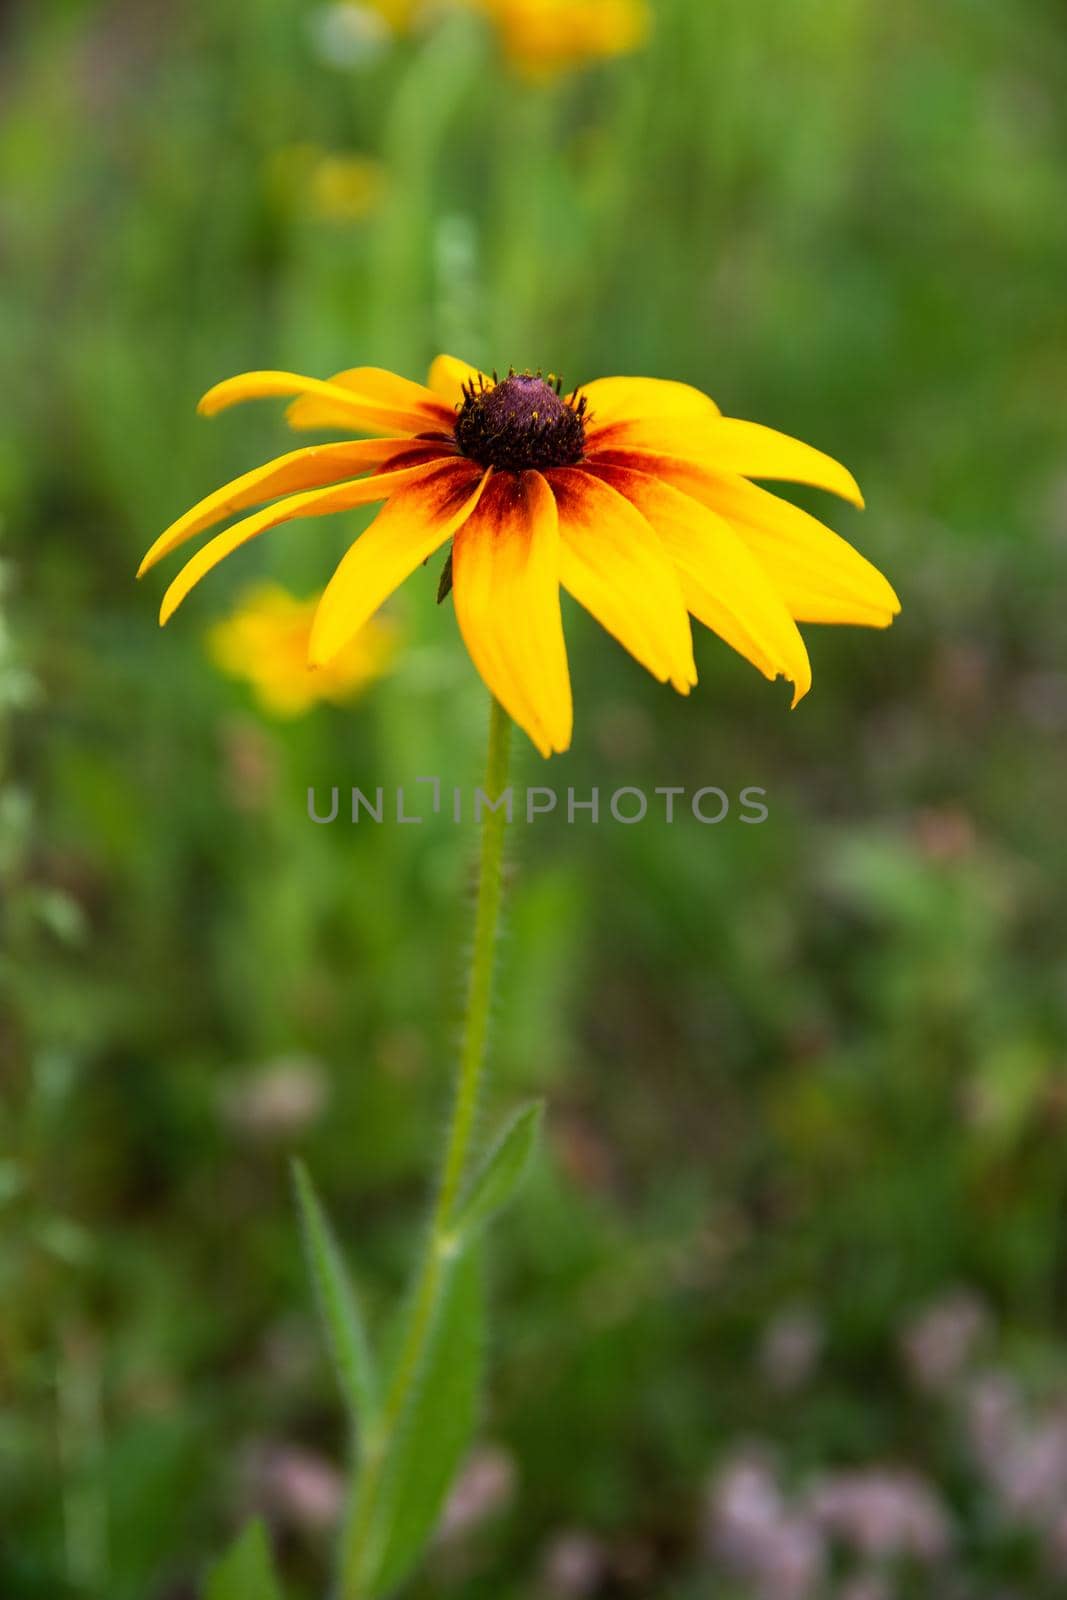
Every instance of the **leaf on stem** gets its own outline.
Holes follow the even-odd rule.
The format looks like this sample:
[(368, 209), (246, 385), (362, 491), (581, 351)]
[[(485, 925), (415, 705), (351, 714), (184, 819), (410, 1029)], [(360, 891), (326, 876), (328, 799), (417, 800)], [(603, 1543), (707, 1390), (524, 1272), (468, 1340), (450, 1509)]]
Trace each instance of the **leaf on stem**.
[(257, 1519), (247, 1525), (222, 1558), (208, 1573), (202, 1600), (283, 1600), (282, 1592), (275, 1574), (271, 1549), (264, 1524)]
[(388, 1595), (407, 1576), (436, 1527), (442, 1506), (474, 1431), (483, 1372), (485, 1340), (485, 1285), (481, 1246), (476, 1243), (452, 1260), (420, 1379), (399, 1425), (386, 1463), (376, 1523), (369, 1542), (376, 1555), (368, 1591), (376, 1597)]
[(335, 1237), (303, 1163), (293, 1162), (294, 1185), (302, 1223), (307, 1259), (341, 1392), (354, 1420), (358, 1418), (364, 1430), (370, 1426), (377, 1408), (377, 1384), (373, 1359), (356, 1292)]
[(539, 1101), (525, 1106), (516, 1113), (493, 1145), (461, 1204), (453, 1226), (456, 1237), (461, 1240), (468, 1238), (511, 1201), (528, 1174), (539, 1139), (545, 1105)]

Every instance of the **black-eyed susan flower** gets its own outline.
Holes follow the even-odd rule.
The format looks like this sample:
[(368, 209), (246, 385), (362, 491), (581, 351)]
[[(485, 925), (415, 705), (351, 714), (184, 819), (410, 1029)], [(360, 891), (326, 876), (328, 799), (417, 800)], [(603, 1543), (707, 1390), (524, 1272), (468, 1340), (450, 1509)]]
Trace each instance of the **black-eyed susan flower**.
[(656, 678), (687, 694), (696, 681), (689, 616), (710, 627), (770, 679), (782, 674), (794, 685), (794, 705), (811, 686), (810, 666), (797, 621), (888, 626), (900, 607), (892, 587), (877, 569), (820, 521), (750, 480), (784, 480), (816, 486), (863, 506), (853, 475), (823, 452), (762, 425), (723, 416), (710, 398), (685, 384), (647, 378), (607, 377), (568, 394), (557, 381), (526, 373), (493, 379), (446, 355), (433, 363), (428, 388), (374, 367), (346, 370), (325, 382), (282, 371), (252, 372), (223, 382), (205, 394), (199, 409), (209, 415), (251, 397), (295, 396), (287, 417), (295, 428), (339, 429), (385, 436), (300, 448), (244, 475), (202, 500), (162, 534), (145, 556), (141, 572), (226, 517), (272, 501), (209, 539), (185, 565), (164, 595), (160, 621), (165, 623), (200, 579), (251, 539), (282, 522), (385, 502), (374, 522), (352, 543), (322, 594), (310, 633), (309, 662), (320, 670), (336, 660), (397, 586), (433, 555), (451, 546), (443, 591), (452, 588), (457, 621), (473, 662), (492, 692), (545, 756), (568, 748), (572, 731), (572, 701), (559, 592), (565, 588)]
[(214, 663), (229, 675), (249, 683), (262, 709), (275, 717), (290, 718), (301, 715), (320, 702), (347, 704), (372, 682), (388, 671), (397, 650), (397, 629), (388, 618), (374, 618), (326, 665), (314, 670), (307, 660), (311, 630), (321, 595), (300, 600), (279, 584), (268, 582), (254, 586), (243, 597), (235, 611), (208, 630), (207, 646)]

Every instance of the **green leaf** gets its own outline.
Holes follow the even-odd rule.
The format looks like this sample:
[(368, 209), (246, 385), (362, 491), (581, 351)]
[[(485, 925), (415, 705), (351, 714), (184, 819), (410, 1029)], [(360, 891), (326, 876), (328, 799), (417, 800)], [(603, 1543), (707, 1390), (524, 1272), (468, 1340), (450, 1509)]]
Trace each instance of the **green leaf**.
[(515, 1114), (495, 1143), (461, 1203), (454, 1225), (455, 1236), (461, 1240), (468, 1237), (511, 1201), (527, 1174), (539, 1139), (545, 1105), (539, 1101), (528, 1105)]
[(356, 1293), (335, 1237), (304, 1165), (297, 1160), (293, 1165), (295, 1191), (302, 1221), (306, 1254), (335, 1369), (343, 1396), (354, 1419), (358, 1418), (364, 1428), (369, 1426), (377, 1407), (377, 1384), (372, 1355)]
[(372, 1551), (373, 1579), (367, 1591), (377, 1597), (387, 1595), (408, 1575), (435, 1529), (445, 1499), (474, 1431), (482, 1382), (485, 1344), (485, 1292), (482, 1248), (476, 1243), (452, 1261), (419, 1384), (401, 1421), (384, 1471), (380, 1504), (369, 1542)]
[(208, 1574), (202, 1600), (284, 1600), (275, 1574), (269, 1540), (263, 1523), (257, 1520), (248, 1524), (223, 1557)]

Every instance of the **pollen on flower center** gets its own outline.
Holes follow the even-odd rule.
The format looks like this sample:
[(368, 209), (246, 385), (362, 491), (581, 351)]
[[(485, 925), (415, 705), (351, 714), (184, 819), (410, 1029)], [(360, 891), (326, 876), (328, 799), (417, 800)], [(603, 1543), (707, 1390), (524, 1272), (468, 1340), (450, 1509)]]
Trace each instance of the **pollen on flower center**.
[(464, 386), (464, 399), (455, 428), (455, 439), (463, 454), (484, 466), (516, 472), (576, 465), (584, 456), (586, 401), (582, 396), (572, 403), (562, 397), (560, 380), (547, 381), (540, 375), (511, 373), (504, 381), (488, 385), (484, 380)]

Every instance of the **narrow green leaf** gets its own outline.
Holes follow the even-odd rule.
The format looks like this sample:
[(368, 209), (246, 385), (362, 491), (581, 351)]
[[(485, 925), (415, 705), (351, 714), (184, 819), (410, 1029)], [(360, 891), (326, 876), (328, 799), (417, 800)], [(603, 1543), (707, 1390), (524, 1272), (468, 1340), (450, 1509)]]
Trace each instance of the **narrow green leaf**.
[(269, 1541), (263, 1522), (256, 1520), (246, 1526), (227, 1552), (208, 1574), (202, 1600), (283, 1600), (282, 1592), (275, 1574)]
[(533, 1102), (517, 1112), (494, 1144), (461, 1203), (454, 1225), (454, 1231), (459, 1240), (468, 1237), (511, 1201), (528, 1172), (539, 1140), (544, 1108), (543, 1102)]
[(379, 1509), (368, 1545), (376, 1554), (370, 1591), (376, 1598), (390, 1594), (413, 1568), (435, 1528), (447, 1494), (474, 1432), (482, 1381), (485, 1343), (485, 1292), (482, 1248), (476, 1243), (452, 1262), (419, 1384), (399, 1428), (385, 1468)]
[(356, 1293), (335, 1237), (304, 1165), (298, 1161), (293, 1163), (294, 1184), (302, 1221), (306, 1254), (333, 1362), (343, 1396), (354, 1419), (358, 1418), (364, 1429), (370, 1424), (377, 1408), (377, 1385), (372, 1355)]

